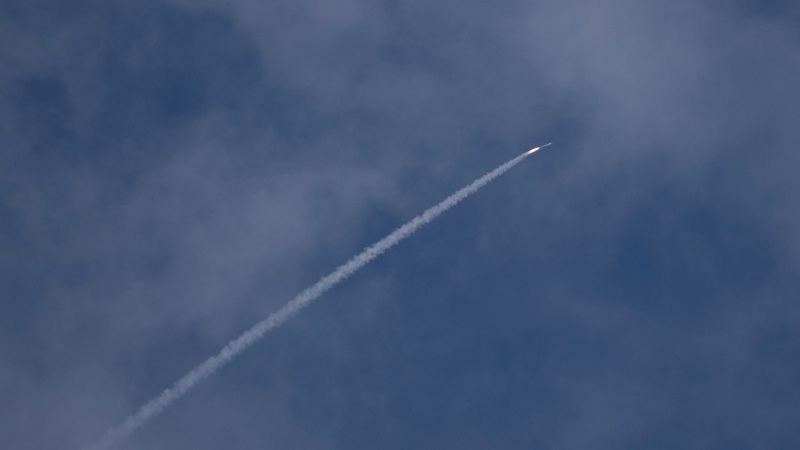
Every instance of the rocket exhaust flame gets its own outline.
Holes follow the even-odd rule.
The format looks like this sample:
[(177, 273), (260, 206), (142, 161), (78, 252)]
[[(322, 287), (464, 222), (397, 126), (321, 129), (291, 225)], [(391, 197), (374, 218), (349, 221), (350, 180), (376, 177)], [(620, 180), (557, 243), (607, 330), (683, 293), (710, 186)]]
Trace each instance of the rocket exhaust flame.
[(196, 367), (170, 387), (144, 405), (136, 412), (116, 427), (110, 429), (96, 442), (86, 450), (105, 450), (112, 447), (146, 424), (153, 418), (163, 412), (202, 381), (209, 377), (222, 368), (233, 359), (265, 336), (268, 332), (281, 325), (330, 289), (348, 278), (365, 265), (431, 221), (513, 167), (534, 152), (551, 144), (547, 144), (528, 151), (507, 162), (451, 195), (435, 206), (427, 210), (379, 241), (370, 246), (307, 289), (303, 291), (287, 304), (258, 323), (223, 347), (221, 351)]
[(527, 152), (526, 151), (526, 155), (532, 154), (533, 153), (545, 147), (552, 145), (552, 143), (548, 143), (539, 147), (533, 148)]

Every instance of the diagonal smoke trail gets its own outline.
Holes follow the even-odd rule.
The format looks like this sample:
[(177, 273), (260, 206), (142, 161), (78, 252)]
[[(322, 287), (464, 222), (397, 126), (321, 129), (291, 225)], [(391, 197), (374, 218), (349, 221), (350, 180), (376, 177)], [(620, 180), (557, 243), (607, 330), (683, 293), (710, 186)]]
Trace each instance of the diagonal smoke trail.
[(432, 220), (517, 164), (541, 147), (537, 147), (507, 162), (451, 195), (441, 202), (397, 229), (387, 236), (364, 250), (310, 287), (303, 291), (283, 307), (255, 325), (239, 337), (231, 341), (218, 353), (199, 365), (169, 388), (143, 406), (120, 425), (107, 431), (104, 436), (87, 450), (105, 450), (112, 447), (153, 418), (164, 411), (199, 383), (213, 374), (264, 336), (268, 332), (282, 324), (324, 293), (353, 274), (362, 267), (401, 241)]

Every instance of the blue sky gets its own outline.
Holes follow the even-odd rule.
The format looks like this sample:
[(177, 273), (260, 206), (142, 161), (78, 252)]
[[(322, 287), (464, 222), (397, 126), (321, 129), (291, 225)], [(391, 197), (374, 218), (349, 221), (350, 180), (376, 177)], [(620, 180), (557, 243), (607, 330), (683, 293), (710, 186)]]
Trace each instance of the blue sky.
[(10, 449), (83, 448), (235, 337), (357, 252), (475, 178), (535, 145), (557, 143), (537, 153), (339, 286), (127, 440), (118, 449), (605, 448), (798, 448), (796, 417), (800, 417), (800, 282), (800, 179), (795, 175), (800, 141), (800, 8), (788, 1), (679, 1), (652, 6), (626, 0), (528, 2), (305, 0), (283, 3), (205, 0), (90, 1), (0, 1), (0, 436)]

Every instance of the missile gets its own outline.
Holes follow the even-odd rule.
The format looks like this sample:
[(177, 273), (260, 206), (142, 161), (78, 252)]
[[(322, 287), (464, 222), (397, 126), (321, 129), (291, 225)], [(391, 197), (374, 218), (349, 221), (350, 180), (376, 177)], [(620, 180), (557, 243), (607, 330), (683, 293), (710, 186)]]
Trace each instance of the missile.
[(527, 154), (531, 154), (545, 147), (552, 145), (552, 143), (548, 143), (544, 145), (539, 147), (533, 148), (527, 152), (525, 153)]

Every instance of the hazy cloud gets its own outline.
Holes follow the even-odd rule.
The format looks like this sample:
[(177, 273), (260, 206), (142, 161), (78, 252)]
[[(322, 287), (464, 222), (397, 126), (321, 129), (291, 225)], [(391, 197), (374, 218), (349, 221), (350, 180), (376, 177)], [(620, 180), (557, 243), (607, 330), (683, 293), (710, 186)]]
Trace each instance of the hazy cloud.
[(552, 139), (557, 145), (542, 152), (320, 302), (121, 448), (409, 448), (646, 447), (651, 448), (794, 447), (799, 439), (790, 419), (798, 414), (797, 268), (800, 216), (796, 165), (800, 110), (798, 8), (791, 2), (687, 2), (648, 6), (624, 0), (551, 2), (381, 2), (313, 0), (283, 4), (248, 1), (10, 1), (0, 3), (0, 434), (15, 448), (76, 448), (87, 444), (236, 335), (360, 249), (508, 157)]

